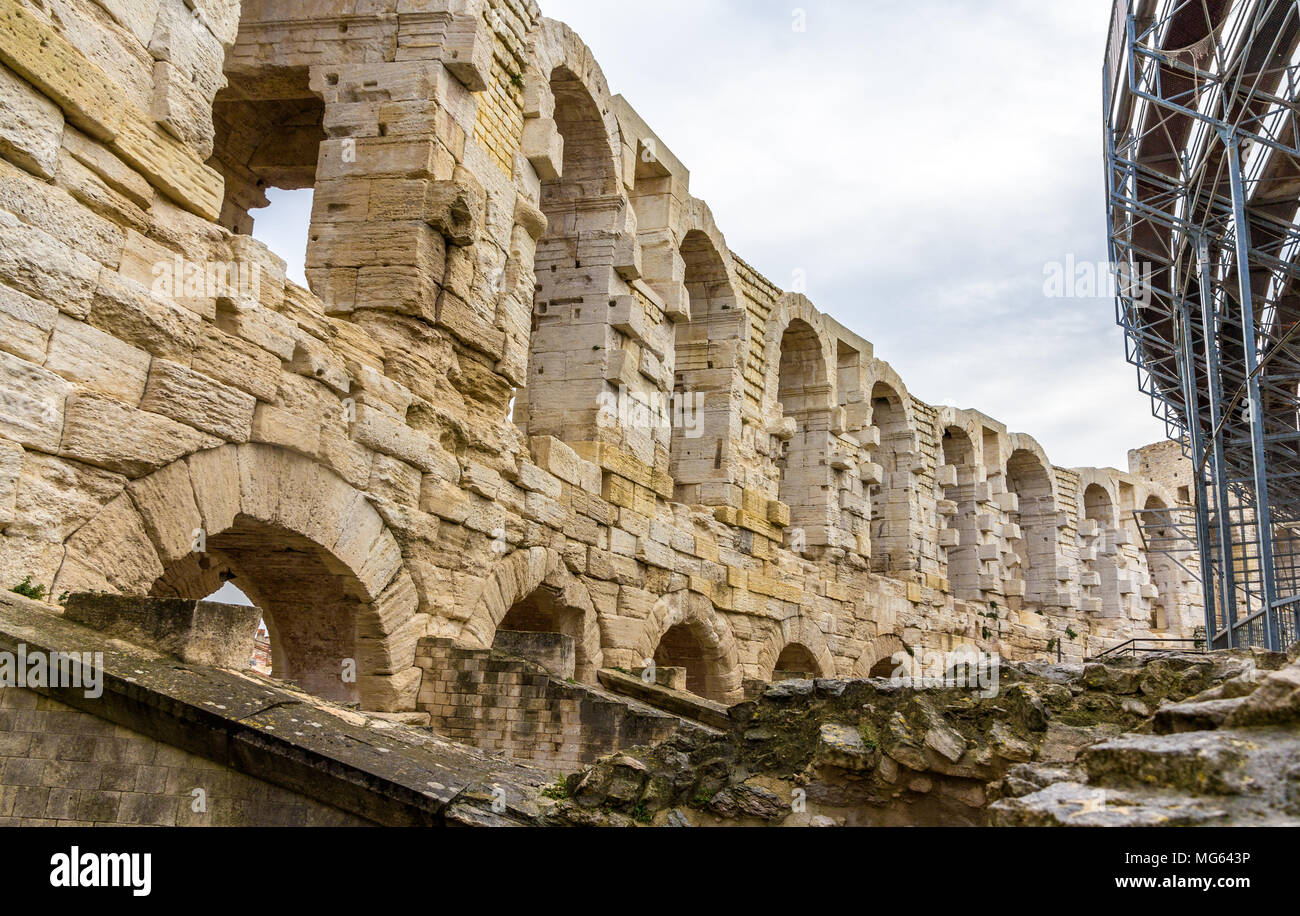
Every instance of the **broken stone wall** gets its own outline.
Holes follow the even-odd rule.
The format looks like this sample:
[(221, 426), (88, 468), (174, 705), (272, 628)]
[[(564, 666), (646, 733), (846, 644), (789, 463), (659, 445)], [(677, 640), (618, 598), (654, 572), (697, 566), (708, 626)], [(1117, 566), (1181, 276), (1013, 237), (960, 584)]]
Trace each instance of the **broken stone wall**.
[(417, 648), (416, 663), (425, 671), (416, 709), (427, 714), (433, 731), (448, 738), (565, 775), (621, 748), (646, 745), (671, 737), (682, 724), (682, 719), (568, 678), (562, 678), (534, 663), (493, 651), (457, 648), (449, 639), (425, 639)]
[[(554, 629), (578, 640), (578, 679), (678, 653), (713, 699), (739, 699), (744, 681), (769, 679), (784, 648), (801, 645), (823, 675), (863, 675), (896, 652), (971, 646), (1015, 657), (1081, 655), (1151, 631), (1151, 563), (1131, 541), (1122, 545), (1129, 586), (1120, 615), (1097, 611), (1092, 576), (1076, 472), (1054, 467), (1036, 442), (977, 412), (922, 404), (867, 342), (737, 258), (671, 150), (607, 84), (582, 40), (527, 1), (383, 0), (377, 4), (264, 0), (9, 0), (0, 11), (0, 572), (6, 587), (27, 578), (54, 598), (79, 589), (203, 598), (231, 577), (266, 613), (276, 674), (367, 710), (415, 710), (422, 677), (415, 646), (430, 636), (485, 650), (511, 609), (544, 593)], [(310, 291), (285, 280), (285, 265), (248, 234), (268, 187), (315, 189), (306, 265)], [(1094, 473), (1122, 500), (1175, 499), (1154, 480), (1109, 470)], [(1180, 633), (1200, 598), (1175, 577), (1165, 602), (1182, 608), (1162, 632)]]

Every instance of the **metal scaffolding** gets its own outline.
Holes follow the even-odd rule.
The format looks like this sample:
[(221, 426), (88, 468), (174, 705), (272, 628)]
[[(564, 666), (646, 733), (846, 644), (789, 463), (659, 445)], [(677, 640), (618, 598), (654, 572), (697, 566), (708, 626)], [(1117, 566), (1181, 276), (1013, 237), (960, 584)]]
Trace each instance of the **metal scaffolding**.
[[(1300, 0), (1116, 0), (1103, 71), (1107, 208), (1110, 255), (1118, 277), (1117, 320), (1125, 332), (1127, 355), (1171, 438), (1181, 441), (1194, 469), (1194, 508), (1184, 526), (1198, 545), (1199, 578), (1204, 586), (1208, 643), (1214, 648), (1249, 645), (1278, 649), (1294, 643), (1300, 630), (1300, 300)], [(1153, 520), (1168, 530), (1167, 517)]]

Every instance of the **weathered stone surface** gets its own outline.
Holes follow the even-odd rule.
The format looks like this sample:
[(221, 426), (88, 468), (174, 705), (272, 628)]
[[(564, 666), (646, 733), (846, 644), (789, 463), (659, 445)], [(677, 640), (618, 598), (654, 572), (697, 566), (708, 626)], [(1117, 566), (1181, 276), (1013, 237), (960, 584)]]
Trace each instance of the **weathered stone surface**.
[[(627, 814), (639, 811), (654, 820), (676, 805), (692, 805), (726, 821), (741, 823), (790, 815), (786, 792), (803, 791), (809, 808), (796, 822), (827, 814), (857, 825), (984, 824), (987, 803), (1006, 797), (1022, 802), (1062, 779), (1078, 779), (1092, 768), (1107, 770), (1114, 755), (1107, 749), (1155, 740), (1149, 735), (1126, 735), (1108, 740), (1095, 728), (1105, 725), (1115, 730), (1141, 728), (1147, 720), (1124, 707), (1103, 685), (1123, 684), (1122, 671), (1142, 679), (1158, 679), (1172, 667), (1199, 666), (1199, 658), (1172, 659), (1118, 667), (1115, 672), (1004, 667), (1001, 693), (989, 697), (955, 686), (894, 685), (886, 681), (794, 680), (768, 686), (757, 699), (731, 708), (726, 733), (701, 741), (679, 734), (644, 751), (624, 751), (569, 779), (579, 790), (551, 816), (562, 819), (573, 809), (604, 807)], [(1209, 684), (1218, 685), (1237, 675), (1250, 660), (1239, 654), (1212, 664)], [(1094, 728), (1073, 727), (1073, 741), (1066, 754), (1057, 721), (1092, 718)], [(1154, 757), (1147, 769), (1128, 769), (1134, 786), (1144, 785), (1141, 774), (1161, 771)], [(1197, 752), (1182, 751), (1186, 773), (1193, 773)], [(1062, 762), (1042, 763), (1054, 739), (1054, 759)]]
[(38, 364), (43, 363), (58, 312), (53, 306), (38, 301), (17, 290), (0, 285), (0, 348), (26, 361)]
[(51, 178), (55, 172), (63, 127), (63, 117), (57, 106), (25, 84), (8, 68), (0, 66), (0, 155), (42, 178)]
[(246, 666), (250, 648), (259, 622), (260, 612), (257, 608), (177, 599), (147, 599), (73, 593), (65, 606), (65, 618), (116, 638), (172, 655), (191, 664), (241, 669)]
[(994, 824), (1017, 826), (1081, 825), (1088, 826), (1271, 825), (1300, 823), (1295, 760), (1300, 756), (1300, 709), (1293, 700), (1300, 679), (1300, 664), (1293, 664), (1252, 682), (1237, 677), (1221, 682), (1188, 701), (1165, 705), (1154, 719), (1158, 734), (1127, 734), (1092, 745), (1080, 754), (1077, 766), (1069, 770), (1029, 765), (1016, 771), (1018, 791), (990, 807)]
[(140, 408), (185, 424), (229, 442), (237, 443), (247, 441), (251, 428), (256, 400), (253, 396), (179, 365), (159, 359), (152, 362)]
[(88, 393), (80, 393), (69, 396), (59, 454), (132, 477), (141, 476), (190, 453), (220, 444), (220, 440), (158, 414), (128, 407), (110, 398)]
[(111, 499), (121, 492), (126, 482), (122, 476), (80, 463), (33, 452), (26, 454), (21, 461), (21, 473), (17, 481), (16, 517), (10, 530), (13, 534), (61, 543), (74, 531), (91, 518)]
[(58, 450), (66, 400), (70, 385), (56, 374), (4, 352), (0, 352), (0, 433), (28, 447), (52, 453)]
[(91, 325), (61, 315), (53, 332), (44, 368), (91, 390), (113, 397), (129, 406), (139, 405), (149, 375), (150, 355)]

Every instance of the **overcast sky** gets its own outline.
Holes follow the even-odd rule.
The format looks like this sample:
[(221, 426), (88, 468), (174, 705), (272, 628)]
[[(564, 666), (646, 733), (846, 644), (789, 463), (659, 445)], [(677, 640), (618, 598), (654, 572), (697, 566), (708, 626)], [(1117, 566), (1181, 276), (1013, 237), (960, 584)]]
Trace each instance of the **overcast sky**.
[[(771, 0), (656, 0), (653, 4), (584, 0), (539, 0), (546, 15), (569, 23), (592, 49), (614, 93), (622, 94), (691, 171), (691, 193), (709, 203), (731, 249), (786, 289), (801, 270), (816, 306), (875, 344), (877, 356), (893, 364), (913, 393), (931, 403), (976, 408), (1038, 439), (1058, 466), (1126, 466), (1126, 451), (1164, 437), (1125, 357), (1107, 291), (1072, 298), (1046, 295), (1045, 272), (1051, 264), (1096, 264), (1106, 259), (1099, 75), (1111, 0), (805, 0), (798, 6)], [(301, 262), (268, 219), (255, 232)]]

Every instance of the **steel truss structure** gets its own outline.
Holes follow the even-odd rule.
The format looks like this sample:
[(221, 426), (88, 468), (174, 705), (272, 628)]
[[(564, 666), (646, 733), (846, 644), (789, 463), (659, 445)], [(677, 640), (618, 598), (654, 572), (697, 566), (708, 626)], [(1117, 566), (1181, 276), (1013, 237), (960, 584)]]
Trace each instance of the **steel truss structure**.
[[(1280, 649), (1294, 642), (1300, 629), (1300, 285), (1300, 0), (1116, 0), (1103, 71), (1107, 208), (1110, 256), (1118, 277), (1117, 320), (1125, 332), (1127, 356), (1171, 437), (1181, 442), (1194, 467), (1194, 506), (1171, 526), (1194, 540), (1205, 597), (1207, 639), (1213, 648), (1249, 645)], [(1152, 519), (1170, 541), (1171, 517)]]

